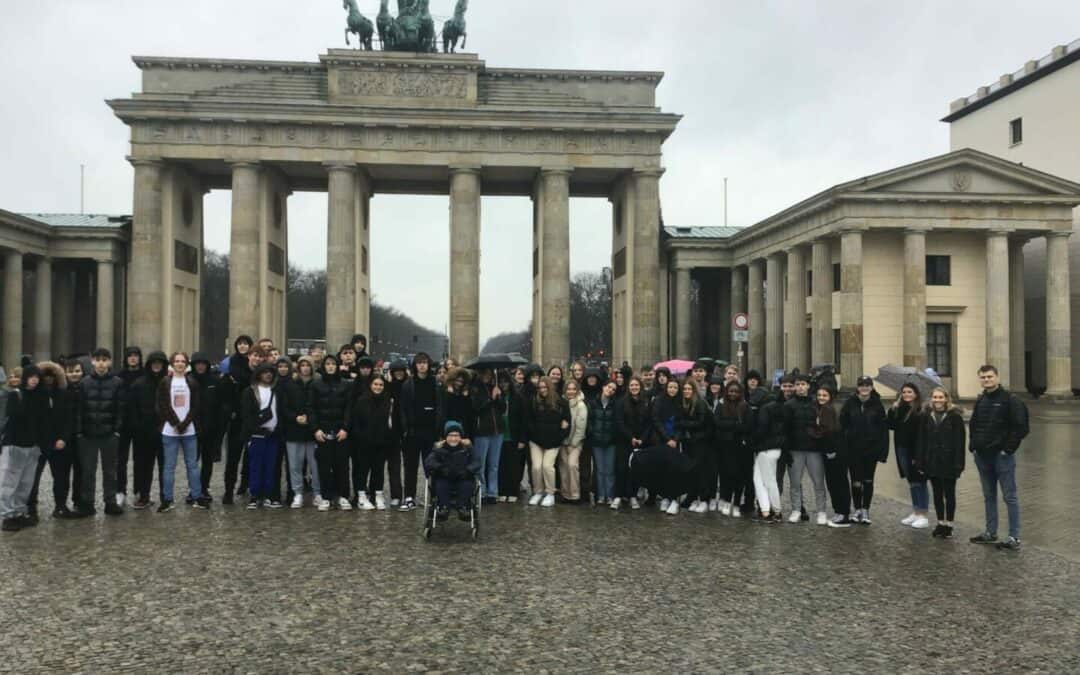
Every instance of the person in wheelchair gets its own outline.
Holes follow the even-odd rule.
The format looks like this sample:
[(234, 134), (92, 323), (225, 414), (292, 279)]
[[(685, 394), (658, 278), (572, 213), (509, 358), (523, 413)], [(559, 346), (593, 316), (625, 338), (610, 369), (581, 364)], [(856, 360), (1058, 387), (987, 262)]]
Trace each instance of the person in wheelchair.
[(433, 483), (439, 520), (447, 519), (450, 506), (456, 507), (461, 520), (468, 521), (470, 517), (480, 464), (479, 458), (473, 449), (470, 441), (463, 438), (463, 427), (459, 422), (452, 420), (446, 422), (443, 432), (443, 440), (438, 442), (425, 460), (425, 468)]

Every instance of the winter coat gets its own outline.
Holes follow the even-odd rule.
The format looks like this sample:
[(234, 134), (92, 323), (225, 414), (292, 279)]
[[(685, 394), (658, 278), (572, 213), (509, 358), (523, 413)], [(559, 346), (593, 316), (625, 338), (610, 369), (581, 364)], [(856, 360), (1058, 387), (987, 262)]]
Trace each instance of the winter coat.
[(411, 436), (431, 440), (438, 438), (441, 432), (437, 428), (438, 410), (437, 412), (439, 387), (432, 372), (422, 379), (415, 374), (402, 385), (400, 410), (404, 431)]
[(208, 448), (215, 449), (220, 455), (220, 442), (225, 430), (226, 419), (222, 402), (223, 386), (220, 376), (208, 370), (205, 374), (191, 374), (198, 387), (200, 400), (199, 409), (199, 415), (195, 421), (197, 435)]
[(2, 445), (26, 448), (35, 447), (42, 448), (47, 441), (47, 431), (45, 427), (48, 409), (48, 395), (39, 386), (33, 390), (25, 390), (25, 379), (18, 389), (11, 391), (7, 399), (6, 412), (6, 422), (2, 440)]
[(958, 479), (965, 468), (966, 430), (962, 415), (958, 409), (954, 408), (945, 413), (940, 423), (929, 410), (920, 419), (914, 453), (914, 463), (918, 470), (932, 478), (947, 479)]
[[(163, 352), (156, 351), (150, 353), (147, 357), (143, 375), (135, 381), (129, 392), (128, 409), (127, 417), (129, 421), (131, 434), (141, 438), (160, 436), (162, 426), (158, 417), (158, 387), (162, 379), (168, 376), (168, 360)], [(163, 364), (161, 371), (157, 374), (152, 373), (151, 366), (155, 361)]]
[[(309, 442), (313, 441), (314, 431), (310, 410), (312, 389), (316, 381), (314, 378), (305, 381), (298, 377), (294, 377), (281, 384), (278, 389), (283, 401), (283, 415), (285, 422), (285, 438), (287, 442), (294, 442), (298, 443)], [(307, 415), (306, 424), (302, 425), (296, 421), (297, 416)]]
[(123, 381), (118, 377), (110, 375), (100, 376), (92, 372), (82, 380), (77, 412), (75, 416), (76, 435), (98, 438), (115, 434), (119, 435), (124, 427), (124, 416), (127, 411), (123, 401)]
[(1023, 402), (1002, 387), (992, 392), (980, 394), (976, 401), (970, 421), (970, 449), (984, 457), (992, 457), (1002, 452), (1014, 454), (1029, 431), (1028, 411)]
[(476, 417), (467, 385), (461, 393), (450, 392), (445, 385), (438, 389), (439, 395), (437, 407), (438, 414), (437, 429), (441, 433), (447, 421), (457, 421), (463, 428), (462, 437), (470, 439), (475, 437)]
[(246, 355), (241, 355), (234, 353), (229, 359), (227, 373), (222, 377), (221, 390), (221, 397), (224, 417), (228, 426), (240, 425), (241, 394), (251, 384), (252, 374)]
[(720, 452), (725, 453), (741, 450), (747, 446), (753, 429), (753, 420), (749, 405), (746, 401), (739, 401), (734, 407), (720, 403), (712, 414), (712, 421), (716, 443)]
[(817, 421), (817, 415), (816, 404), (807, 397), (793, 396), (783, 403), (784, 417), (784, 425), (786, 441), (785, 448), (788, 452), (805, 451), (814, 451), (818, 448), (815, 439), (810, 435), (810, 431)]
[(887, 459), (889, 447), (888, 426), (885, 409), (877, 392), (872, 390), (869, 397), (864, 403), (858, 396), (851, 396), (844, 404), (840, 413), (840, 424), (842, 431), (842, 438), (848, 457), (872, 457), (883, 464)]
[(669, 441), (677, 440), (676, 420), (679, 414), (678, 399), (665, 395), (655, 397), (652, 404), (652, 428), (654, 441), (659, 444), (665, 444)]
[(601, 398), (587, 403), (588, 409), (587, 435), (593, 447), (607, 447), (612, 445), (616, 442), (617, 434), (617, 422), (618, 412), (622, 400), (615, 398), (608, 399), (605, 406), (602, 396)]
[(428, 455), (424, 463), (425, 467), (429, 474), (437, 478), (453, 480), (462, 480), (477, 476), (480, 470), (480, 458), (474, 451), (471, 445), (463, 442), (454, 448), (442, 442), (438, 442)]
[(527, 443), (527, 416), (529, 396), (525, 392), (527, 384), (522, 386), (512, 385), (508, 400), (507, 423), (507, 436), (505, 440), (515, 443)]
[(397, 438), (392, 422), (393, 416), (393, 398), (384, 391), (380, 396), (372, 393), (365, 397), (355, 399), (351, 408), (349, 436), (356, 447), (366, 448), (386, 447), (392, 445)]
[(570, 415), (570, 426), (567, 430), (562, 445), (573, 447), (578, 447), (582, 446), (588, 430), (589, 412), (589, 405), (580, 395), (573, 402), (567, 400), (567, 404)]
[(711, 431), (711, 415), (703, 400), (698, 399), (693, 402), (688, 410), (680, 399), (677, 403), (678, 412), (675, 419), (675, 428), (677, 440), (686, 445), (695, 445), (708, 443)]
[(310, 389), (310, 401), (308, 407), (310, 411), (310, 423), (313, 436), (315, 432), (320, 430), (327, 436), (335, 435), (339, 430), (348, 428), (349, 403), (349, 396), (352, 383), (339, 377), (335, 371), (334, 375), (323, 374), (321, 378), (313, 382)]
[[(122, 382), (122, 404), (126, 413), (130, 409), (131, 401), (131, 392), (135, 382), (145, 374), (142, 351), (136, 347), (128, 347), (124, 352), (124, 362), (120, 365), (120, 369), (116, 374)], [(126, 361), (129, 354), (136, 354), (139, 362), (135, 368), (128, 368)], [(89, 376), (92, 370), (84, 368), (85, 373), (84, 378)], [(122, 432), (130, 434), (133, 430), (126, 427)], [(130, 424), (133, 420), (125, 418), (125, 424)]]
[(527, 404), (526, 413), (527, 417), (525, 442), (534, 443), (543, 449), (549, 449), (561, 447), (570, 427), (562, 428), (562, 422), (570, 424), (571, 416), (569, 407), (565, 399), (557, 396), (555, 407), (549, 407), (535, 396)]
[[(40, 449), (47, 456), (53, 452), (58, 441), (63, 441), (67, 446), (73, 434), (73, 420), (74, 410), (70, 405), (70, 400), (67, 390), (66, 375), (63, 368), (54, 362), (45, 361), (37, 364), (43, 378), (38, 388), (44, 397), (43, 417), (41, 424), (42, 435)], [(51, 387), (46, 387), (44, 381), (46, 375), (52, 376), (55, 384)]]
[(158, 433), (162, 432), (166, 423), (170, 424), (179, 431), (179, 427), (184, 427), (184, 432), (189, 424), (196, 423), (195, 432), (199, 431), (197, 421), (201, 413), (201, 391), (198, 383), (192, 375), (185, 375), (185, 380), (190, 392), (189, 410), (187, 416), (181, 420), (173, 409), (171, 397), (171, 388), (173, 376), (170, 374), (160, 380), (157, 388), (156, 411), (158, 422)]
[[(911, 410), (911, 405), (902, 401), (898, 406), (890, 407), (887, 411), (887, 420), (888, 428), (893, 430), (894, 447), (907, 449), (910, 457), (914, 455), (919, 432), (922, 424), (923, 410)], [(896, 453), (896, 460), (899, 474), (902, 479), (908, 479), (906, 468), (901, 462), (900, 453)]]
[(241, 433), (244, 438), (255, 436), (265, 437), (269, 436), (280, 437), (283, 433), (284, 403), (279, 391), (271, 384), (273, 395), (271, 404), (274, 408), (276, 413), (276, 425), (273, 431), (269, 434), (263, 428), (258, 419), (260, 412), (264, 407), (258, 392), (259, 383), (252, 383), (241, 394)]
[(499, 435), (499, 427), (498, 420), (505, 410), (506, 404), (506, 397), (501, 393), (499, 399), (493, 399), (491, 393), (492, 388), (479, 381), (472, 383), (470, 390), (470, 396), (475, 418), (474, 432), (477, 437), (492, 436)]
[(831, 403), (824, 406), (815, 403), (816, 420), (809, 430), (809, 434), (814, 443), (814, 450), (824, 454), (836, 454), (843, 457), (845, 454), (840, 431), (838, 416)]
[(632, 439), (636, 438), (642, 441), (641, 447), (647, 447), (651, 438), (652, 426), (651, 406), (644, 392), (636, 398), (628, 395), (616, 402), (615, 408), (616, 412), (615, 425), (618, 442), (627, 448), (631, 445)]
[(394, 444), (399, 445), (404, 435), (405, 429), (404, 422), (404, 418), (401, 412), (402, 391), (407, 380), (400, 380), (394, 379), (392, 373), (388, 378), (385, 385), (385, 392), (389, 396), (393, 403), (392, 414), (392, 433), (394, 437)]
[(13, 394), (14, 389), (10, 388), (4, 383), (0, 383), (0, 433), (1, 435), (6, 425), (6, 419), (7, 400), (9, 396)]
[(781, 393), (775, 397), (770, 396), (762, 402), (754, 419), (753, 443), (756, 452), (779, 449), (785, 449), (787, 445), (786, 422), (786, 410)]

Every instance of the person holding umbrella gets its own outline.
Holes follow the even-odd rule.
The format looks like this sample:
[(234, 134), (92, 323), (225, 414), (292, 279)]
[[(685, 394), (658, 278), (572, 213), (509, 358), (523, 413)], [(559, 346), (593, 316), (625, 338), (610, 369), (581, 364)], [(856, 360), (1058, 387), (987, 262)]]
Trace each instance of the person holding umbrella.
[(912, 502), (912, 512), (900, 522), (915, 529), (926, 529), (928, 524), (929, 493), (925, 475), (914, 462), (918, 431), (921, 425), (923, 413), (921, 396), (915, 383), (907, 382), (900, 389), (899, 395), (887, 413), (888, 426), (893, 432), (893, 436), (896, 459), (900, 477), (907, 480)]

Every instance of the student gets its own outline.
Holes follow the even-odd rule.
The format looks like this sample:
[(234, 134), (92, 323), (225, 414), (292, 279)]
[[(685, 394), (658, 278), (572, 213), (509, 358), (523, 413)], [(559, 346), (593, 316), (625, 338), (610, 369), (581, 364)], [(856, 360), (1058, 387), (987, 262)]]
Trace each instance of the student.
[(117, 453), (120, 431), (124, 426), (123, 382), (120, 378), (111, 375), (112, 358), (109, 349), (99, 348), (92, 353), (93, 368), (89, 377), (83, 380), (75, 422), (75, 426), (82, 476), (82, 482), (78, 491), (80, 502), (77, 510), (81, 516), (94, 515), (95, 480), (99, 457), (101, 462), (104, 510), (107, 515), (119, 515), (124, 511), (115, 498), (117, 475), (116, 469)]
[(27, 501), (31, 492), (40, 454), (40, 448), (45, 436), (45, 423), (48, 405), (45, 394), (40, 390), (41, 372), (37, 366), (31, 365), (21, 368), (21, 377), (19, 387), (8, 395), (6, 410), (6, 418), (2, 441), (3, 448), (0, 457), (0, 516), (3, 520), (0, 527), (4, 531), (14, 532), (37, 524), (37, 518), (30, 513)]
[(707, 391), (708, 383), (708, 376), (712, 368), (712, 363), (703, 359), (698, 359), (693, 365), (690, 379), (694, 384), (698, 391), (699, 398), (704, 400)]
[[(599, 399), (587, 402), (588, 410), (587, 435), (592, 451), (596, 468), (597, 501), (610, 502), (611, 509), (618, 510), (622, 501), (621, 493), (616, 490), (616, 467), (617, 455), (622, 454), (624, 461), (628, 461), (627, 453), (617, 453), (617, 428), (616, 421), (619, 415), (618, 409), (620, 400), (616, 396), (615, 382), (610, 381), (603, 386)], [(640, 381), (637, 388), (640, 395)]]
[[(577, 504), (582, 501), (581, 486), (581, 477), (579, 471), (582, 448), (588, 428), (589, 406), (582, 395), (580, 385), (572, 379), (566, 382), (564, 389), (570, 417), (570, 425), (559, 451), (559, 477), (561, 481), (560, 493), (564, 501)], [(608, 503), (611, 496), (599, 488), (597, 495), (597, 503)], [(598, 474), (602, 468), (597, 464)]]
[(458, 421), (462, 426), (463, 436), (471, 442), (475, 435), (475, 416), (469, 394), (469, 384), (471, 380), (471, 372), (463, 368), (454, 367), (447, 371), (445, 384), (440, 390), (440, 399), (437, 407), (439, 415), (437, 428), (444, 428), (447, 421)]
[(393, 400), (386, 389), (386, 381), (380, 374), (370, 378), (368, 395), (355, 397), (351, 408), (350, 423), (348, 430), (352, 445), (353, 473), (353, 489), (357, 493), (356, 506), (362, 510), (387, 510), (387, 503), (383, 489), (387, 454), (394, 441), (393, 416)]
[(484, 503), (489, 504), (495, 503), (498, 492), (498, 469), (501, 458), (502, 442), (502, 435), (499, 431), (499, 420), (506, 406), (502, 390), (497, 384), (494, 371), (490, 369), (482, 369), (479, 373), (479, 377), (470, 388), (470, 395), (475, 423), (475, 434), (472, 445), (473, 451), (480, 463), (480, 477), (483, 487)]
[(431, 359), (429, 355), (420, 351), (413, 358), (411, 369), (412, 376), (402, 385), (400, 413), (405, 433), (403, 459), (404, 470), (403, 485), (404, 500), (399, 510), (404, 511), (415, 509), (416, 484), (418, 471), (422, 457), (426, 457), (438, 437), (437, 422), (438, 386), (431, 371)]
[(159, 490), (161, 498), (165, 499), (164, 488), (163, 455), (161, 426), (158, 418), (157, 403), (159, 385), (165, 379), (169, 362), (165, 354), (160, 351), (153, 351), (147, 357), (143, 375), (132, 386), (129, 393), (129, 413), (126, 418), (133, 435), (134, 483), (135, 502), (133, 508), (141, 510), (152, 506), (151, 490), (155, 465), (159, 468)]
[[(139, 346), (129, 346), (124, 349), (123, 363), (118, 375), (123, 383), (122, 394), (122, 401), (126, 411), (130, 403), (131, 391), (135, 381), (144, 375), (143, 353)], [(125, 505), (128, 482), (128, 466), (133, 448), (133, 430), (126, 425), (121, 432), (118, 444), (117, 459), (117, 486), (116, 503), (121, 507)]]
[[(751, 399), (756, 398), (759, 406), (754, 417), (753, 443), (755, 453), (753, 475), (757, 505), (763, 522), (775, 524), (782, 522), (782, 512), (780, 488), (782, 478), (778, 471), (782, 450), (786, 444), (784, 396), (783, 389), (775, 396), (771, 396), (762, 387), (758, 387), (751, 392)], [(789, 394), (793, 392), (793, 383), (789, 381), (787, 387)], [(754, 396), (754, 392), (765, 391), (765, 396)], [(748, 382), (752, 380), (748, 374)]]
[(189, 501), (195, 508), (204, 509), (209, 508), (209, 501), (203, 496), (200, 471), (197, 461), (198, 450), (196, 421), (200, 415), (200, 388), (195, 378), (188, 375), (188, 356), (182, 352), (172, 354), (170, 373), (160, 381), (157, 392), (156, 411), (159, 422), (163, 452), (163, 470), (162, 501), (158, 509), (159, 514), (170, 511), (174, 508), (174, 491), (175, 473), (179, 451), (182, 450), (189, 487)]
[(654, 384), (651, 391), (650, 400), (661, 398), (666, 395), (667, 383), (673, 379), (670, 369), (665, 366), (655, 369), (654, 375)]
[(556, 391), (554, 385), (548, 377), (544, 377), (539, 380), (535, 395), (528, 401), (527, 410), (526, 437), (529, 444), (530, 452), (533, 494), (529, 501), (529, 505), (554, 506), (556, 485), (555, 465), (562, 444), (570, 427), (570, 413), (568, 404)]
[(354, 382), (359, 375), (356, 360), (356, 353), (352, 344), (345, 344), (340, 347), (338, 353), (338, 357), (340, 365), (339, 370), (342, 379)]
[(79, 517), (78, 505), (81, 501), (79, 494), (79, 490), (82, 483), (82, 470), (79, 461), (78, 441), (75, 432), (75, 418), (77, 414), (82, 382), (85, 374), (82, 362), (77, 359), (68, 359), (65, 363), (65, 375), (67, 382), (67, 399), (65, 403), (68, 417), (67, 422), (69, 433), (68, 446), (70, 450), (71, 464), (71, 490), (72, 508), (65, 516), (72, 518)]
[(754, 426), (748, 403), (743, 399), (742, 385), (735, 379), (722, 384), (724, 394), (722, 403), (713, 411), (712, 418), (716, 436), (716, 445), (723, 460), (721, 491), (718, 503), (718, 509), (723, 516), (741, 517), (742, 498), (747, 485), (753, 478), (754, 456), (749, 440)]
[(524, 368), (519, 368), (514, 370), (511, 388), (508, 392), (507, 411), (507, 432), (502, 455), (500, 459), (499, 492), (500, 501), (516, 503), (520, 492), (522, 479), (528, 452), (526, 440), (527, 436), (527, 408), (532, 396), (531, 387)]
[(942, 386), (932, 389), (928, 410), (921, 416), (916, 438), (915, 467), (930, 477), (933, 490), (935, 510), (938, 522), (932, 533), (934, 537), (952, 538), (956, 506), (956, 484), (965, 467), (966, 431), (961, 411), (954, 405), (948, 392)]
[(358, 333), (353, 335), (350, 341), (357, 359), (369, 356), (367, 349), (367, 337), (363, 334)]
[(451, 419), (445, 424), (443, 440), (437, 443), (425, 460), (425, 469), (432, 478), (438, 503), (438, 519), (445, 520), (448, 516), (450, 506), (458, 510), (460, 520), (468, 521), (473, 504), (473, 494), (476, 480), (479, 470), (479, 459), (472, 450), (471, 443), (462, 436), (462, 425)]
[(0, 434), (6, 426), (6, 409), (8, 396), (20, 387), (22, 371), (18, 366), (8, 371), (4, 374), (5, 381), (4, 385), (0, 388)]
[(275, 368), (275, 376), (274, 385), (276, 396), (282, 411), (282, 416), (279, 422), (276, 437), (278, 444), (274, 454), (275, 458), (272, 474), (270, 496), (266, 506), (272, 509), (283, 508), (282, 493), (282, 478), (285, 473), (286, 495), (287, 499), (291, 500), (293, 487), (287, 468), (286, 436), (289, 425), (289, 419), (284, 413), (284, 408), (287, 401), (287, 388), (293, 379), (293, 371), (292, 360), (288, 357), (282, 356), (273, 361)]
[(241, 393), (241, 413), (245, 433), (248, 437), (247, 452), (250, 458), (250, 497), (247, 508), (256, 509), (267, 505), (271, 496), (273, 473), (279, 443), (282, 402), (275, 389), (276, 368), (272, 363), (262, 363), (255, 370), (253, 383)]
[(706, 470), (707, 463), (706, 456), (713, 450), (710, 446), (711, 417), (703, 399), (699, 396), (697, 382), (689, 377), (681, 386), (681, 392), (675, 424), (676, 437), (684, 452), (693, 462), (695, 474), (695, 488), (691, 489), (693, 501), (690, 506), (690, 512), (706, 513), (710, 496), (715, 494), (715, 482), (708, 484), (711, 479)]
[(586, 371), (586, 367), (582, 361), (574, 361), (570, 368), (571, 378), (581, 386)]
[(390, 363), (388, 367), (389, 378), (386, 384), (386, 390), (393, 404), (392, 437), (390, 445), (387, 450), (387, 462), (390, 487), (390, 498), (389, 506), (400, 510), (403, 503), (402, 464), (404, 446), (403, 443), (405, 431), (404, 420), (402, 413), (402, 391), (407, 380), (408, 370), (408, 363), (400, 358)]
[(728, 364), (723, 371), (723, 382), (725, 386), (733, 382), (739, 382), (740, 378), (739, 369), (737, 365), (733, 364)]
[(873, 495), (876, 464), (887, 461), (889, 443), (886, 413), (879, 395), (874, 388), (872, 378), (864, 375), (857, 379), (856, 394), (845, 401), (840, 414), (840, 424), (848, 456), (853, 505), (855, 509), (852, 521), (870, 526), (870, 508)]
[(898, 397), (887, 412), (887, 422), (889, 429), (893, 430), (893, 436), (896, 460), (900, 476), (908, 482), (913, 512), (900, 521), (904, 525), (909, 525), (915, 529), (924, 529), (928, 527), (929, 494), (925, 475), (914, 466), (914, 457), (918, 431), (921, 425), (923, 403), (916, 386), (912, 383), (906, 383), (901, 387)]
[(552, 365), (547, 372), (547, 376), (553, 387), (555, 392), (560, 396), (564, 396), (564, 384), (563, 371), (561, 367), (557, 365)]
[[(593, 503), (596, 493), (593, 446), (591, 440), (587, 434), (578, 463), (579, 482), (582, 487), (582, 496), (583, 502)], [(586, 403), (591, 404), (600, 398), (603, 387), (601, 368), (585, 368), (583, 372), (583, 381), (579, 383), (579, 390)]]
[(290, 482), (293, 492), (290, 508), (297, 509), (304, 507), (304, 469), (305, 463), (311, 474), (311, 484), (314, 495), (313, 502), (316, 506), (322, 501), (321, 489), (315, 456), (316, 445), (311, 420), (310, 410), (311, 390), (314, 383), (314, 362), (310, 356), (302, 356), (298, 359), (295, 377), (284, 384), (282, 405), (285, 424), (285, 436)]
[[(809, 472), (812, 481), (817, 512), (816, 523), (824, 527), (828, 522), (826, 506), (825, 479), (823, 457), (810, 433), (817, 421), (818, 412), (814, 402), (809, 399), (810, 382), (808, 376), (800, 374), (795, 376), (795, 395), (785, 403), (785, 426), (787, 445), (791, 452), (792, 465), (789, 471), (791, 502), (791, 514), (788, 519), (789, 523), (797, 523), (801, 521), (800, 505), (802, 504), (802, 477), (804, 472)], [(885, 413), (882, 409), (882, 422)]]
[[(675, 379), (667, 380), (658, 370), (657, 383), (664, 379), (663, 388), (654, 399), (652, 403), (652, 434), (655, 442), (681, 454), (682, 450), (678, 441), (675, 424), (679, 411), (680, 385)], [(673, 492), (665, 490), (660, 493), (662, 498), (659, 504), (660, 510), (672, 515), (677, 515), (679, 510), (679, 498), (683, 491)]]
[(342, 511), (351, 510), (349, 482), (349, 466), (350, 450), (346, 442), (348, 438), (350, 384), (338, 374), (338, 357), (329, 353), (323, 359), (321, 377), (311, 385), (310, 420), (317, 446), (315, 453), (324, 500), (315, 504), (319, 511), (327, 511), (333, 506)]
[(40, 453), (30, 494), (26, 501), (30, 518), (36, 521), (38, 517), (37, 505), (40, 482), (46, 463), (50, 469), (54, 502), (53, 518), (71, 518), (72, 511), (67, 508), (67, 501), (71, 491), (72, 448), (69, 443), (72, 432), (71, 410), (67, 390), (67, 382), (64, 370), (59, 364), (49, 361), (37, 363), (41, 376), (37, 390), (42, 400), (42, 418), (39, 422), (41, 433)]
[[(1024, 403), (1001, 386), (997, 368), (990, 364), (981, 366), (977, 373), (983, 390), (976, 401), (970, 421), (970, 446), (980, 478), (984, 499), (986, 526), (984, 532), (971, 538), (973, 544), (995, 544), (1001, 550), (1020, 551), (1020, 513), (1015, 475), (1016, 467), (1015, 454), (1029, 431), (1028, 411)], [(1009, 525), (1009, 536), (1005, 541), (997, 542), (998, 513), (997, 506), (997, 490), (999, 483), (1007, 509)]]
[(192, 376), (198, 386), (200, 403), (198, 417), (195, 421), (198, 452), (201, 469), (200, 474), (201, 496), (206, 504), (213, 503), (209, 488), (209, 482), (212, 475), (213, 464), (221, 460), (221, 448), (225, 430), (226, 419), (222, 399), (224, 392), (220, 376), (212, 371), (209, 357), (205, 353), (195, 352), (191, 359)]
[[(247, 440), (243, 432), (243, 422), (240, 412), (241, 394), (250, 386), (253, 374), (251, 363), (262, 360), (253, 352), (254, 342), (250, 336), (240, 335), (234, 342), (234, 352), (229, 358), (222, 384), (223, 404), (227, 425), (226, 456), (222, 504), (227, 505), (233, 504), (237, 475), (241, 465)], [(209, 489), (210, 475), (205, 473), (206, 480), (204, 484)], [(245, 481), (241, 486), (247, 487)]]
[(850, 527), (850, 489), (848, 481), (848, 469), (837, 416), (833, 403), (834, 397), (832, 390), (826, 387), (818, 387), (815, 393), (816, 419), (810, 433), (816, 444), (818, 452), (823, 455), (824, 461), (826, 483), (835, 515), (827, 523), (829, 527), (840, 528)]
[(623, 399), (615, 401), (615, 433), (616, 447), (614, 468), (615, 480), (615, 498), (612, 508), (616, 509), (623, 503), (628, 501), (632, 510), (637, 510), (641, 506), (637, 494), (637, 487), (631, 479), (630, 461), (634, 453), (648, 446), (651, 436), (652, 423), (650, 405), (641, 379), (633, 376), (627, 384), (627, 394)]

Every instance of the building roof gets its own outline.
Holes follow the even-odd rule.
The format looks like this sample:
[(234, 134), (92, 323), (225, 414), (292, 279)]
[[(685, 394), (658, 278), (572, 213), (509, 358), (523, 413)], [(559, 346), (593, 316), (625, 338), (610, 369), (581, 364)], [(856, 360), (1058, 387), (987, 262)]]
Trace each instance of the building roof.
[(694, 226), (688, 227), (676, 226), (678, 227), (664, 226), (664, 232), (668, 237), (676, 239), (715, 239), (731, 237), (743, 229), (742, 227), (726, 226)]
[(50, 227), (64, 228), (73, 227), (120, 228), (130, 223), (132, 217), (128, 215), (82, 214), (29, 213), (22, 213), (21, 216), (38, 222)]
[(950, 113), (940, 121), (953, 122), (979, 109), (1080, 59), (1080, 38), (1067, 45), (1059, 45), (1048, 54), (1039, 59), (1028, 61), (1020, 70), (1002, 75), (997, 82), (981, 87), (973, 95), (953, 101), (950, 106)]

